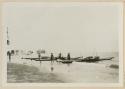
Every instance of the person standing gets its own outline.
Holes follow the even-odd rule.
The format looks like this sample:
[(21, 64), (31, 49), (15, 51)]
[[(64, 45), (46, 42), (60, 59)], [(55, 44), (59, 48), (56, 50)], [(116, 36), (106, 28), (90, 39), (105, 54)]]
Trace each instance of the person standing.
[(60, 52), (59, 55), (59, 59), (63, 58), (62, 57)]
[(54, 62), (54, 57), (52, 52), (51, 54), (51, 58), (50, 56), (51, 63)]
[(9, 51), (7, 51), (7, 55), (9, 58), (9, 62), (11, 62), (11, 52)]
[(68, 60), (72, 59), (70, 57), (70, 53), (68, 53), (67, 58)]

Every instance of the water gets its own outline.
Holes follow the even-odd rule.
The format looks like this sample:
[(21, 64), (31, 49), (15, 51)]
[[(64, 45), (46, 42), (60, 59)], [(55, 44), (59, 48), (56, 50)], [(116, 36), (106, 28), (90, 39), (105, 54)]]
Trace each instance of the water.
[(21, 59), (21, 56), (14, 56), (13, 55), (11, 63), (12, 61), (12, 63), (16, 63), (30, 65), (36, 66), (41, 72), (50, 73), (52, 73), (60, 77), (60, 79), (61, 79), (67, 83), (75, 83), (73, 82), (80, 83), (117, 83), (119, 79), (118, 73), (119, 69), (114, 69), (109, 67), (109, 65), (113, 64), (117, 64), (118, 66), (118, 57), (117, 57), (112, 60), (104, 61), (97, 63), (92, 63), (78, 62), (74, 62), (71, 64), (66, 64), (58, 63), (56, 62), (52, 63), (49, 61), (42, 61), (41, 63), (38, 61), (23, 59)]

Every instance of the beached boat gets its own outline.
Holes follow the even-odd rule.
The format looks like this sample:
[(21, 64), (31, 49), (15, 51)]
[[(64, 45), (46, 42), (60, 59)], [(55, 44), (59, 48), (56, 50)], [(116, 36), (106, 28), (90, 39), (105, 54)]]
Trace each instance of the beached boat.
[(67, 64), (74, 62), (71, 60), (63, 60), (62, 63)]
[(81, 61), (86, 62), (95, 62), (100, 61), (100, 57), (98, 56), (92, 57), (94, 56), (90, 56), (85, 58)]
[(90, 56), (85, 58), (83, 58), (75, 61), (78, 62), (96, 62), (106, 60), (110, 60), (114, 58), (115, 57), (102, 58), (101, 58), (98, 56), (92, 57), (94, 56)]

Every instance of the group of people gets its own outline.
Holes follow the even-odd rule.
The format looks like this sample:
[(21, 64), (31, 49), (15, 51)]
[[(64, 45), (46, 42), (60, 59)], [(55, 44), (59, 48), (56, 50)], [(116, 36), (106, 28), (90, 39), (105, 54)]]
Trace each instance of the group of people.
[[(54, 54), (52, 52), (50, 58), (52, 65), (54, 61), (55, 60), (59, 59), (64, 60), (70, 60), (71, 59), (70, 54), (70, 53), (67, 54), (67, 58), (62, 57), (61, 53), (60, 52), (58, 57), (54, 57)], [(53, 72), (54, 68), (55, 67), (51, 66), (51, 72)]]
[(67, 58), (62, 57), (61, 53), (60, 52), (58, 57), (54, 57), (53, 53), (51, 53), (51, 55), (50, 60), (53, 61), (57, 59), (59, 59), (66, 60), (64, 59), (70, 60), (70, 58), (71, 60), (70, 53), (67, 54)]
[[(55, 54), (51, 53), (50, 60), (51, 62), (55, 62), (53, 61), (58, 59), (65, 60), (70, 60), (71, 59), (70, 54), (69, 52), (67, 55), (67, 57), (62, 57), (62, 55), (63, 54), (59, 53), (58, 57), (54, 57), (54, 55)], [(10, 62), (11, 61), (11, 57), (14, 53), (13, 49), (12, 51), (7, 51), (7, 55)], [(40, 59), (41, 58), (41, 54), (38, 54), (38, 58)]]
[(17, 55), (19, 51), (17, 50), (9, 50), (7, 51), (7, 55), (10, 63), (11, 60), (11, 58), (13, 55)]

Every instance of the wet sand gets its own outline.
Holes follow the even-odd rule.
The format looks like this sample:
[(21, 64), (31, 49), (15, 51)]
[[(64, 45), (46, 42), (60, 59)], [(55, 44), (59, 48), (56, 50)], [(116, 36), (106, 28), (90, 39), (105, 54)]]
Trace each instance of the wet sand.
[(7, 78), (7, 82), (10, 83), (49, 83), (47, 82), (56, 83), (60, 83), (58, 82), (62, 83), (65, 82), (61, 80), (63, 79), (61, 79), (56, 75), (52, 73), (50, 73), (40, 72), (38, 68), (33, 66), (30, 66), (22, 64), (10, 63), (8, 63), (7, 66), (7, 76), (8, 74)]

